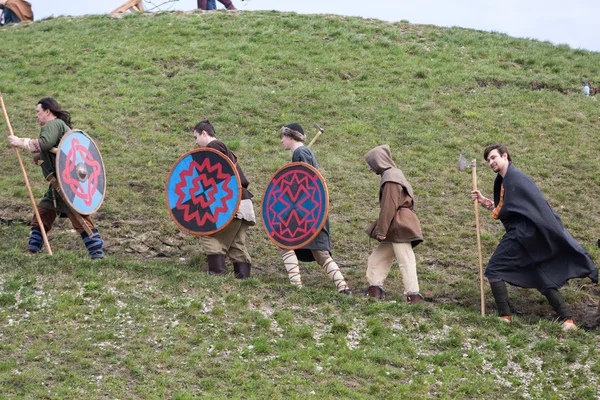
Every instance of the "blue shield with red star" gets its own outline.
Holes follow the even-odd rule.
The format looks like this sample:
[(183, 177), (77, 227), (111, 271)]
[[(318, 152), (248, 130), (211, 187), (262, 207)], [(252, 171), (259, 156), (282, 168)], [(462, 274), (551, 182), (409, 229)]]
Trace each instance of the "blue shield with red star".
[(166, 181), (165, 196), (168, 210), (173, 220), (182, 230), (195, 235), (203, 236), (210, 235), (219, 231), (226, 227), (236, 215), (241, 199), (241, 183), (238, 172), (231, 160), (221, 152), (208, 148), (199, 148), (188, 152), (181, 156), (173, 166)]
[(56, 177), (62, 192), (62, 197), (75, 212), (84, 215), (90, 215), (98, 210), (104, 199), (106, 188), (106, 179), (104, 166), (101, 155), (94, 141), (84, 132), (80, 130), (71, 130), (64, 134), (58, 146), (56, 157)]
[(324, 179), (317, 169), (306, 163), (300, 162), (295, 162), (286, 165), (278, 170), (273, 176), (266, 187), (263, 197), (262, 210), (263, 223), (268, 237), (278, 246), (285, 249), (298, 249), (310, 243), (320, 232), (327, 220), (329, 201), (328, 190)]

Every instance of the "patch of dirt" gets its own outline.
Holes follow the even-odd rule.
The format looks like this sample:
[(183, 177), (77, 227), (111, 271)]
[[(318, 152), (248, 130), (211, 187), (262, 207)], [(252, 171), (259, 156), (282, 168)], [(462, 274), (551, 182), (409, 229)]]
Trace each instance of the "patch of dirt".
[(508, 84), (504, 81), (492, 80), (487, 81), (479, 79), (476, 79), (477, 84), (481, 87), (493, 86), (494, 87), (498, 88), (502, 88)]
[(134, 235), (126, 235), (126, 237), (117, 238), (106, 236), (104, 249), (109, 253), (116, 253), (123, 252), (134, 256), (134, 258), (140, 258), (144, 259), (153, 258), (179, 257), (182, 252), (181, 246), (185, 244), (184, 239), (177, 236), (165, 237), (154, 231), (138, 233)]
[(580, 312), (574, 312), (574, 317), (576, 321), (578, 321), (581, 328), (587, 331), (600, 329), (600, 312), (598, 312), (598, 308), (600, 305), (592, 302), (588, 302)]
[(29, 225), (30, 221), (22, 218), (17, 218), (15, 219), (0, 217), (0, 225), (5, 225), (10, 226), (13, 224)]
[(542, 82), (531, 82), (530, 85), (531, 90), (540, 90), (544, 89), (557, 91), (563, 94), (567, 95), (571, 93), (570, 89), (565, 88), (555, 85), (549, 84)]
[[(574, 92), (571, 89), (543, 82), (532, 82), (527, 85), (522, 83), (514, 83), (514, 85), (521, 87), (525, 89), (529, 89), (534, 91), (543, 90), (551, 90), (556, 91), (562, 94), (568, 95)], [(501, 81), (493, 79), (490, 80), (476, 79), (477, 84), (481, 87), (486, 87), (490, 86), (498, 88), (502, 88), (511, 84), (511, 82)], [(590, 94), (593, 95), (600, 92), (600, 89), (592, 88), (590, 86)]]

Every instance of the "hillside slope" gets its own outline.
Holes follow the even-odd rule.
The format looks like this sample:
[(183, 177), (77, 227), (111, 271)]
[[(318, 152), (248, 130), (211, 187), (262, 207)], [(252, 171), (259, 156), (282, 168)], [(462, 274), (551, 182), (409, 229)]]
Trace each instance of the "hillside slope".
[[(16, 136), (38, 136), (34, 108), (40, 97), (53, 96), (72, 113), (74, 125), (93, 136), (103, 155), (108, 181), (107, 198), (95, 218), (106, 241), (109, 258), (97, 264), (89, 263), (67, 221), (59, 224), (50, 237), (56, 257), (25, 258), (21, 253), (28, 235), (24, 224), (0, 225), (0, 282), (4, 284), (0, 325), (6, 328), (0, 353), (0, 378), (10, 394), (27, 393), (36, 378), (51, 380), (49, 398), (77, 397), (77, 388), (85, 387), (87, 397), (147, 397), (149, 389), (159, 387), (156, 398), (198, 396), (303, 397), (311, 393), (345, 397), (392, 396), (396, 389), (422, 397), (493, 397), (543, 396), (553, 386), (572, 385), (584, 399), (599, 396), (592, 372), (598, 373), (596, 304), (599, 290), (584, 280), (572, 282), (564, 291), (578, 319), (593, 331), (560, 336), (544, 298), (532, 290), (512, 290), (515, 306), (525, 316), (511, 327), (498, 326), (495, 320), (479, 318), (479, 297), (471, 177), (456, 170), (459, 153), (478, 160), (479, 185), (484, 194), (491, 194), (493, 175), (482, 159), (483, 147), (493, 142), (506, 142), (516, 165), (533, 178), (575, 238), (598, 260), (599, 221), (599, 103), (582, 95), (582, 82), (600, 83), (600, 54), (493, 33), (324, 15), (302, 15), (272, 12), (206, 13), (137, 14), (118, 19), (105, 16), (54, 19), (0, 29), (0, 86)], [(397, 163), (415, 188), (416, 206), (426, 241), (416, 249), (421, 285), (429, 304), (411, 309), (403, 305), (333, 297), (331, 284), (317, 268), (305, 266), (306, 292), (291, 293), (277, 251), (258, 224), (248, 238), (256, 272), (248, 283), (206, 276), (200, 270), (204, 262), (197, 239), (179, 231), (170, 219), (163, 200), (164, 183), (173, 162), (194, 145), (192, 127), (202, 118), (210, 118), (220, 136), (236, 153), (250, 181), (257, 212), (268, 178), (291, 157), (279, 144), (279, 127), (295, 120), (308, 132), (315, 121), (326, 129), (313, 148), (329, 187), (333, 251), (357, 295), (365, 286), (365, 262), (374, 245), (363, 232), (377, 214), (378, 178), (368, 172), (362, 156), (376, 144), (389, 143)], [(0, 216), (8, 220), (30, 219), (31, 207), (16, 158), (7, 144), (1, 149)], [(490, 256), (503, 232), (502, 225), (482, 213), (484, 261)], [(393, 272), (387, 286), (390, 300), (402, 301), (400, 274)], [(28, 164), (29, 178), (39, 199), (46, 186), (37, 168)], [(27, 351), (15, 338), (30, 337), (39, 350)], [(215, 356), (224, 381), (249, 392), (237, 392), (216, 378)], [(105, 368), (111, 369), (111, 384), (94, 378)], [(124, 314), (131, 316), (133, 329), (121, 329)], [(63, 344), (44, 342), (59, 332)], [(493, 314), (493, 301), (487, 291), (487, 312)], [(510, 377), (516, 368), (530, 380)], [(51, 308), (39, 307), (46, 296)], [(51, 361), (60, 355), (66, 366)], [(17, 326), (8, 321), (31, 321)], [(17, 379), (15, 369), (27, 372)]]

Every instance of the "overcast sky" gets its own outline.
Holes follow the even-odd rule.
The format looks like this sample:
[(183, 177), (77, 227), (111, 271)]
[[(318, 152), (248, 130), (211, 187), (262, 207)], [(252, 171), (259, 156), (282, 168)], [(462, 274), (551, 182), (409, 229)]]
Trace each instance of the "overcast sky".
[[(582, 48), (600, 52), (600, 36), (597, 31), (600, 25), (597, 21), (600, 16), (600, 0), (405, 0), (266, 0), (233, 0), (235, 6), (241, 10), (273, 10), (320, 14), (327, 13), (358, 16), (393, 21), (407, 20), (412, 23), (454, 26), (506, 33), (511, 36), (533, 38), (558, 44), (567, 44), (574, 48)], [(35, 19), (41, 19), (49, 16), (95, 14), (107, 13), (125, 3), (127, 0), (106, 0), (102, 1), (86, 0), (29, 0), (33, 5)], [(196, 0), (179, 0), (168, 5), (160, 6), (161, 10), (190, 10), (196, 7)], [(146, 8), (151, 8), (153, 4), (158, 5), (168, 0), (144, 1)], [(222, 8), (221, 4), (217, 2), (218, 8)]]

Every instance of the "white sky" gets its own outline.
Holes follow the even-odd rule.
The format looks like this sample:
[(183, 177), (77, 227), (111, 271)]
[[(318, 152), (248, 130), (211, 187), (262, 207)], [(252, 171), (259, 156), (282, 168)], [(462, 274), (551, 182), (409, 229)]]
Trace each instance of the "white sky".
[[(596, 21), (600, 15), (600, 0), (391, 0), (245, 0), (233, 0), (235, 6), (241, 10), (274, 10), (321, 14), (325, 13), (366, 17), (390, 21), (408, 20), (412, 23), (454, 26), (507, 33), (511, 36), (533, 38), (559, 44), (567, 44), (574, 48), (582, 48), (594, 51), (600, 51), (600, 35), (596, 32), (600, 26)], [(88, 0), (28, 0), (32, 3), (36, 20), (52, 16), (94, 14), (108, 13), (126, 2), (126, 0), (106, 0), (102, 1)], [(179, 0), (173, 3), (161, 6), (160, 9), (190, 10), (196, 8), (196, 0)], [(144, 1), (146, 8), (161, 4), (167, 0)], [(217, 6), (220, 10), (223, 6), (217, 2)]]

